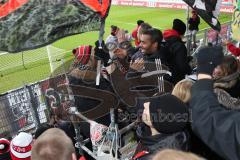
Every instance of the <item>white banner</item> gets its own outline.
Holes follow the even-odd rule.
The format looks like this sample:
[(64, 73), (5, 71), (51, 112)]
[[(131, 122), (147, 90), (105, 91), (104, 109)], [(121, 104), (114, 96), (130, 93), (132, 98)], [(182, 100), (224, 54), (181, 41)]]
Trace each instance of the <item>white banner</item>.
[[(181, 0), (112, 0), (112, 5), (117, 5), (134, 6), (138, 6), (151, 7), (168, 8), (185, 9), (187, 8), (187, 4), (183, 1)], [(222, 0), (222, 2), (220, 10), (221, 12), (232, 13), (233, 13), (234, 10), (233, 5), (233, 0)]]

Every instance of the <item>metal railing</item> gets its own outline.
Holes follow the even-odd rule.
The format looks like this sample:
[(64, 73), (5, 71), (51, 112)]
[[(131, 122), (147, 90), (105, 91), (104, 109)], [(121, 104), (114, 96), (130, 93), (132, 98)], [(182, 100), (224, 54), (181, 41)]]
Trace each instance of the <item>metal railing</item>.
[[(46, 102), (44, 88), (46, 89), (48, 79), (39, 81), (32, 84), (26, 85), (20, 88), (13, 90), (7, 92), (7, 93), (0, 95), (0, 137), (2, 137), (1, 135), (8, 133), (12, 135), (16, 134), (20, 130), (28, 130), (35, 129), (38, 124), (48, 122), (49, 113), (49, 109)], [(223, 32), (218, 33), (216, 38), (211, 35), (213, 31), (214, 32), (211, 28), (207, 28), (199, 31), (197, 34), (197, 41), (202, 41), (202, 45), (207, 45), (209, 42), (214, 43), (219, 43), (223, 37), (229, 38), (231, 29), (231, 22), (227, 22), (221, 25), (225, 28), (221, 31)], [(195, 52), (193, 51), (191, 54)]]

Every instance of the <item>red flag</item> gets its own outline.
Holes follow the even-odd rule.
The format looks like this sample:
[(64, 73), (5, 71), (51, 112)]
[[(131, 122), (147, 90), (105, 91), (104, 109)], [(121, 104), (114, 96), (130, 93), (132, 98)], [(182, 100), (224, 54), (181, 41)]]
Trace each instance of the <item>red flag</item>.
[(13, 12), (29, 1), (30, 0), (19, 0), (15, 1), (12, 0), (8, 1), (0, 6), (1, 7), (0, 10), (0, 17), (4, 17)]

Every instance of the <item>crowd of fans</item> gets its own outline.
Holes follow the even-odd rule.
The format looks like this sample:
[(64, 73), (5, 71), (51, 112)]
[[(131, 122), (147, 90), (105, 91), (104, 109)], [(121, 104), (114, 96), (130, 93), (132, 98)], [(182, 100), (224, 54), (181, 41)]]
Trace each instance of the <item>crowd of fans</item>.
[[(116, 96), (119, 102), (115, 107), (116, 115), (124, 113), (129, 115), (136, 114), (134, 118), (123, 120), (127, 117), (119, 117), (119, 128), (124, 127), (135, 121), (139, 122), (132, 131), (137, 142), (137, 146), (129, 159), (138, 160), (150, 159), (157, 160), (181, 160), (221, 159), (234, 160), (240, 159), (240, 113), (240, 89), (239, 62), (237, 58), (240, 54), (239, 49), (231, 43), (227, 41), (217, 46), (207, 46), (201, 48), (195, 57), (189, 57), (183, 39), (187, 26), (181, 19), (173, 19), (172, 28), (162, 31), (141, 20), (137, 20), (137, 25), (131, 34), (116, 26), (111, 25), (111, 33), (104, 42), (95, 41), (95, 46), (87, 45), (73, 49), (74, 61), (68, 73), (69, 85), (84, 86), (88, 96), (74, 96), (74, 102), (79, 112), (84, 113), (93, 110), (98, 106), (103, 107), (109, 106), (93, 96), (103, 97), (112, 94)], [(50, 124), (39, 125), (33, 137), (30, 133), (21, 132), (12, 139), (0, 138), (0, 160), (29, 160), (51, 160), (56, 159), (61, 160), (92, 159), (87, 153), (80, 155), (75, 145), (78, 140), (73, 124), (68, 113), (68, 103), (62, 102), (61, 107), (53, 106)], [(79, 133), (83, 139), (94, 138), (91, 132), (91, 124), (78, 119), (77, 124), (81, 129)], [(197, 46), (196, 34), (200, 20), (195, 11), (189, 22), (194, 46)], [(99, 114), (95, 113), (92, 121), (106, 126), (110, 125), (110, 113)], [(96, 86), (97, 66), (97, 61), (101, 61), (100, 82)], [(189, 64), (192, 59), (196, 59), (196, 73)], [(197, 80), (188, 79), (186, 75), (196, 74)], [(230, 54), (224, 55), (222, 47), (226, 45)], [(169, 71), (171, 74), (154, 73), (159, 70)], [(86, 142), (86, 146), (93, 151), (91, 142)], [(146, 73), (152, 73), (146, 78)], [(105, 135), (98, 134), (98, 138)], [(194, 20), (196, 24), (192, 24)]]

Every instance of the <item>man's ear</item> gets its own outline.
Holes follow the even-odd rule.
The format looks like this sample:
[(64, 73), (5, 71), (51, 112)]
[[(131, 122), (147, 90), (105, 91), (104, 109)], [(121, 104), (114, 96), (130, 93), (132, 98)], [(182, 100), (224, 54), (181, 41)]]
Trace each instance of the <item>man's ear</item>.
[(72, 153), (72, 160), (77, 160), (76, 154), (74, 153)]
[(157, 50), (158, 46), (158, 42), (154, 42), (153, 44), (154, 48), (156, 48)]

